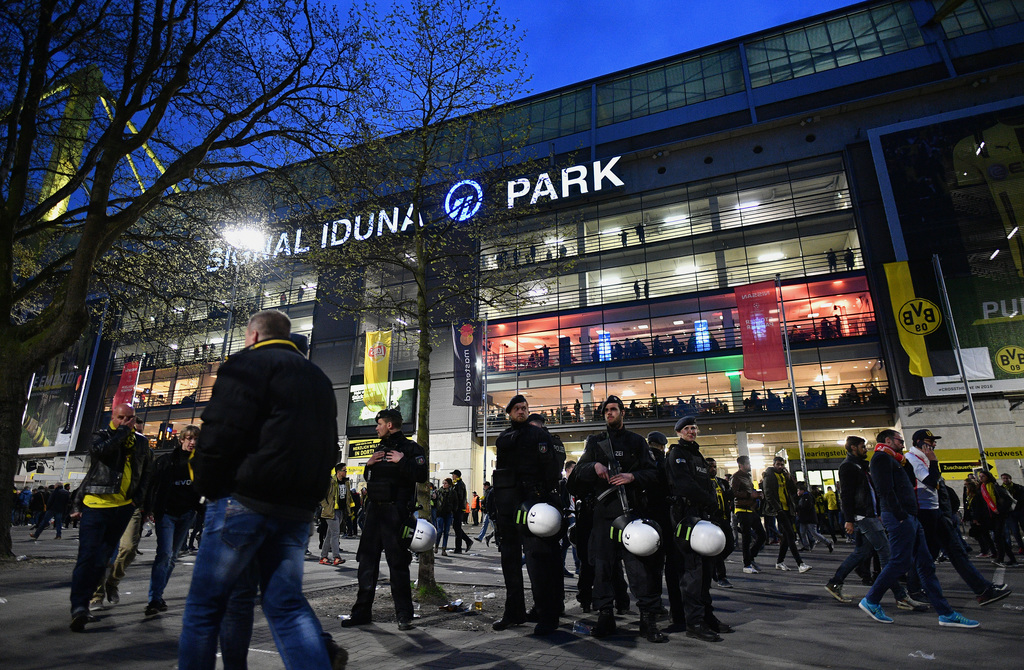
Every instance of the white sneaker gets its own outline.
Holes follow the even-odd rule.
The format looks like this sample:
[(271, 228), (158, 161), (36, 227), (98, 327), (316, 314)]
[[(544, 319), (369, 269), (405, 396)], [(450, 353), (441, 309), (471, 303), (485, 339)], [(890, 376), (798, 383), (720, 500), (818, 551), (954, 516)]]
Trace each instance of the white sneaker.
[(810, 570), (811, 570), (811, 566), (805, 563), (801, 563), (798, 567), (798, 569), (800, 573), (804, 573)]
[(743, 573), (750, 574), (758, 574), (759, 570), (755, 567), (753, 565), (749, 566), (746, 566), (742, 568)]
[(791, 570), (788, 566), (783, 563), (776, 563), (776, 569), (777, 569), (781, 571), (791, 571)]

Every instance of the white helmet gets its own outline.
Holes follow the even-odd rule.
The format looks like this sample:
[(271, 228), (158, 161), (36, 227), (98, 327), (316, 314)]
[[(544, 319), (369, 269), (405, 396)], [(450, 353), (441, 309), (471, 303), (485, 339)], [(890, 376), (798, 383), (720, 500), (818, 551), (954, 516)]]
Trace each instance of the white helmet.
[(646, 519), (639, 519), (630, 522), (622, 531), (621, 540), (624, 547), (631, 553), (637, 556), (644, 557), (649, 556), (658, 551), (661, 543), (660, 531), (655, 523)]
[(562, 525), (562, 514), (558, 509), (547, 503), (537, 503), (530, 507), (527, 517), (527, 525), (530, 532), (536, 537), (547, 538), (555, 536), (560, 532)]
[(716, 556), (722, 552), (726, 545), (726, 538), (724, 532), (718, 525), (706, 520), (700, 520), (689, 530), (689, 542), (692, 550), (703, 556), (708, 557)]
[(421, 518), (417, 520), (410, 547), (411, 551), (418, 553), (422, 553), (431, 550), (436, 540), (437, 529), (426, 519)]

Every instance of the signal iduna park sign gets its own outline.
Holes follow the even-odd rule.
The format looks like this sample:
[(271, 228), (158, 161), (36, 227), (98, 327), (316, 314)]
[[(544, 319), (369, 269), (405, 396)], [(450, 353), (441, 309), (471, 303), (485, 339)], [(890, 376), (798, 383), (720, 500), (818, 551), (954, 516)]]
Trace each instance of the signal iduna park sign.
[[(321, 250), (388, 235), (402, 234), (415, 227), (425, 227), (425, 221), (412, 202), (406, 205), (341, 217), (322, 223), (319, 229), (299, 226), (269, 235), (263, 249), (254, 251), (240, 250), (229, 245), (211, 249), (206, 270), (210, 272), (260, 259), (265, 260), (301, 255), (310, 251), (310, 245), (318, 241)], [(614, 171), (621, 157), (565, 167), (558, 172), (544, 172), (535, 176), (512, 179), (506, 182), (504, 199), (507, 210), (577, 197), (599, 192), (610, 187), (621, 187), (626, 184)], [(481, 213), (486, 203), (486, 192), (480, 182), (472, 179), (463, 179), (451, 185), (435, 207), (455, 223), (468, 221)]]

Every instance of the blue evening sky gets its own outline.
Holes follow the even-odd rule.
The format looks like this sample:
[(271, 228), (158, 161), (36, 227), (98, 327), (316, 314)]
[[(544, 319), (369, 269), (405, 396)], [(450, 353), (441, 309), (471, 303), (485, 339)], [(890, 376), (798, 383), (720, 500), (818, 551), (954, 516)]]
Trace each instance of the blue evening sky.
[(525, 32), (526, 72), (533, 77), (529, 85), (532, 93), (539, 93), (767, 29), (857, 3), (850, 0), (500, 0), (504, 15), (516, 20)]

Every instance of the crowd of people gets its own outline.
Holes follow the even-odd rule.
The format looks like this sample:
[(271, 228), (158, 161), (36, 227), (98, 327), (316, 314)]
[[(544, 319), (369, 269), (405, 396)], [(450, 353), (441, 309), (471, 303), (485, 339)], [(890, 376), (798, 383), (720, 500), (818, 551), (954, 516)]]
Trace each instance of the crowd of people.
[[(675, 422), (676, 443), (658, 431), (642, 436), (627, 429), (628, 407), (611, 395), (597, 409), (604, 428), (588, 437), (579, 462), (568, 461), (561, 440), (546, 429), (544, 415), (531, 414), (524, 395), (513, 396), (506, 409), (511, 424), (496, 438), (496, 466), (481, 495), (469, 494), (458, 469), (429, 495), (429, 510), (417, 505), (417, 492), (429, 477), (425, 451), (402, 433), (403, 417), (397, 409), (384, 409), (375, 418), (379, 441), (362, 471), (366, 486), (356, 493), (337, 457), (336, 403), (329, 379), (306, 358), (302, 340), (291, 337), (287, 316), (271, 309), (254, 315), (246, 327), (246, 348), (223, 364), (200, 429), (189, 425), (173, 450), (155, 461), (130, 404), (114, 406), (110, 423), (92, 437), (90, 470), (73, 496), (65, 486), (45, 492), (16, 491), (20, 514), (32, 514), (34, 538), (53, 520), (59, 536), (63, 514), (80, 521), (78, 557), (71, 585), (71, 630), (82, 632), (105, 602), (118, 603), (118, 585), (135, 556), (145, 520), (155, 522), (157, 545), (145, 617), (167, 611), (162, 595), (200, 511), (205, 519), (184, 614), (178, 661), (181, 668), (212, 668), (219, 647), (225, 668), (244, 668), (257, 593), (282, 656), (289, 668), (343, 667), (348, 655), (327, 635), (302, 594), (303, 563), (315, 528), (321, 525), (321, 563), (341, 566), (339, 536), (358, 537), (356, 600), (343, 628), (371, 623), (381, 555), (386, 559), (399, 631), (413, 628), (410, 546), (419, 515), (439, 530), (433, 550), (447, 553), (449, 533), (455, 533), (454, 554), (469, 552), (474, 542), (462, 527), (470, 521), (483, 525), (475, 541), (496, 542), (506, 589), (505, 608), (493, 627), (497, 632), (533, 621), (536, 636), (556, 632), (565, 608), (565, 578), (575, 578), (580, 608), (598, 615), (590, 635), (598, 639), (613, 635), (633, 596), (640, 613), (640, 636), (652, 643), (668, 642), (666, 619), (690, 638), (714, 643), (733, 630), (716, 612), (710, 586), (732, 587), (724, 558), (739, 547), (745, 575), (762, 571), (758, 556), (770, 543), (778, 546), (775, 570), (812, 570), (802, 555), (821, 543), (831, 552), (841, 536), (856, 547), (823, 586), (838, 602), (850, 603), (842, 585), (852, 571), (872, 587), (858, 606), (876, 622), (893, 623), (882, 607), (882, 595), (891, 590), (899, 610), (934, 611), (941, 626), (971, 628), (980, 625), (951, 608), (935, 575), (935, 561), (949, 561), (983, 606), (1006, 598), (1010, 588), (987, 579), (974, 566), (960, 531), (961, 520), (996, 565), (1014, 564), (1013, 539), (1023, 553), (1018, 505), (1024, 490), (1005, 473), (1000, 484), (984, 469), (966, 480), (962, 520), (959, 500), (940, 476), (934, 449), (939, 436), (917, 430), (905, 452), (902, 434), (888, 429), (877, 435), (870, 462), (865, 439), (849, 436), (836, 490), (798, 483), (778, 456), (755, 485), (749, 457), (740, 455), (732, 477), (720, 477), (718, 463), (700, 453), (698, 417), (687, 415)], [(551, 506), (562, 521), (552, 532), (540, 532), (526, 520), (541, 506)], [(711, 551), (696, 538), (701, 523), (716, 527), (723, 541)], [(528, 610), (522, 566), (526, 565), (533, 606)], [(573, 570), (565, 568), (571, 550)]]

